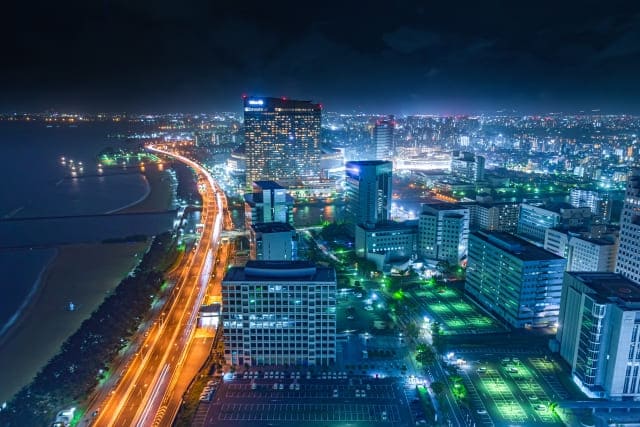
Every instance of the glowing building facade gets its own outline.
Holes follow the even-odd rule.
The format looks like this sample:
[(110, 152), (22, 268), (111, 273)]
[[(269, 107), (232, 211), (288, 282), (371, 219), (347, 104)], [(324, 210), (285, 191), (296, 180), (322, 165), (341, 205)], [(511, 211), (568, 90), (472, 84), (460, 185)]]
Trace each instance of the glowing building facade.
[(263, 98), (249, 97), (244, 99), (244, 120), (246, 155), (246, 182), (249, 187), (254, 181), (267, 180), (290, 182), (296, 180), (317, 180), (320, 176), (320, 159), (321, 153), (320, 144), (321, 106), (310, 102), (275, 98)]

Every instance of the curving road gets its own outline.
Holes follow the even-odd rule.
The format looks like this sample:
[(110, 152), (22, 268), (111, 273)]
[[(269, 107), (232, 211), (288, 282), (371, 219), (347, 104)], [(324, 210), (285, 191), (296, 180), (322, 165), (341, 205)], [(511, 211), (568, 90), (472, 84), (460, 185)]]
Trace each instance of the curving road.
[(179, 278), (162, 312), (142, 344), (141, 349), (124, 370), (116, 386), (105, 398), (93, 405), (87, 412), (90, 413), (101, 408), (93, 420), (92, 425), (106, 427), (168, 425), (172, 423), (173, 413), (164, 418), (167, 400), (173, 392), (194, 334), (198, 312), (206, 291), (215, 261), (215, 257), (222, 230), (226, 200), (210, 174), (202, 166), (183, 156), (151, 146), (150, 151), (170, 156), (188, 165), (196, 171), (200, 184), (202, 199), (202, 222), (204, 226), (199, 243), (195, 248), (183, 261), (180, 267)]

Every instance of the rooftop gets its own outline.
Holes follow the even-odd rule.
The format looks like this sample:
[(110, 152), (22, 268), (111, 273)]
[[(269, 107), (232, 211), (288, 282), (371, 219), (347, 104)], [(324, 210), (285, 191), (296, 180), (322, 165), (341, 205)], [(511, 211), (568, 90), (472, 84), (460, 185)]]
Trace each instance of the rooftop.
[(421, 210), (423, 213), (425, 209), (428, 209), (436, 211), (455, 210), (468, 209), (468, 206), (460, 204), (449, 203), (445, 202), (441, 202), (437, 203), (426, 203), (421, 205)]
[(507, 252), (524, 261), (553, 260), (562, 260), (565, 259), (532, 244), (527, 241), (509, 233), (493, 231), (479, 231), (470, 234), (482, 240)]
[(289, 232), (293, 232), (294, 228), (290, 224), (281, 222), (271, 222), (269, 223), (260, 223), (252, 224), (251, 227), (256, 233), (272, 233)]
[(259, 181), (255, 181), (253, 182), (253, 186), (256, 191), (264, 190), (277, 189), (285, 189), (285, 187), (281, 186), (281, 185), (274, 181), (268, 180), (261, 180)]
[(336, 276), (334, 268), (320, 266), (308, 261), (257, 261), (253, 260), (247, 262), (246, 267), (233, 267), (228, 270), (222, 282), (252, 282), (275, 281), (292, 282), (290, 281), (303, 282), (336, 282)]
[(568, 272), (566, 273), (578, 279), (586, 285), (603, 301), (629, 303), (640, 303), (640, 287), (636, 284), (622, 275), (615, 273), (593, 272)]
[(347, 167), (352, 166), (377, 166), (389, 163), (391, 163), (390, 161), (380, 160), (364, 160), (360, 161), (350, 161), (346, 163)]
[(266, 97), (248, 97), (244, 99), (244, 104), (245, 108), (257, 108), (262, 111), (277, 108), (285, 110), (290, 109), (307, 109), (315, 111), (321, 111), (322, 107), (321, 104), (316, 104), (308, 100), (296, 100), (284, 98)]
[(358, 224), (358, 226), (368, 231), (380, 231), (403, 230), (410, 230), (415, 229), (418, 225), (418, 220), (409, 220), (403, 222), (391, 221), (387, 221), (375, 224)]

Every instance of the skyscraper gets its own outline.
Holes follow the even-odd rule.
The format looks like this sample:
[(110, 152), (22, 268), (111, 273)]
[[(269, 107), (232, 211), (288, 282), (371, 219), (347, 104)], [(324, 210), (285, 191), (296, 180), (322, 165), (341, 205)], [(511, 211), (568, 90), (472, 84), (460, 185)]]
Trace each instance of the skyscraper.
[(615, 272), (621, 274), (636, 283), (640, 283), (640, 263), (639, 259), (640, 253), (640, 170), (636, 168), (628, 178), (622, 214), (620, 220), (620, 240)]
[(372, 160), (374, 161), (355, 161), (347, 162), (346, 167), (347, 200), (346, 213), (346, 221), (354, 226), (353, 230), (355, 234), (355, 224), (375, 224), (389, 220), (390, 216), (392, 193), (392, 163), (388, 161)]
[(380, 160), (387, 160), (392, 157), (393, 147), (394, 130), (395, 124), (394, 118), (392, 115), (385, 118), (377, 120), (373, 130), (373, 142), (375, 159)]
[(276, 98), (265, 98), (249, 97), (244, 99), (244, 122), (247, 163), (246, 168), (246, 184), (248, 189), (254, 181), (260, 180), (289, 181), (301, 179), (320, 179), (320, 144), (321, 106), (308, 101), (289, 100)]

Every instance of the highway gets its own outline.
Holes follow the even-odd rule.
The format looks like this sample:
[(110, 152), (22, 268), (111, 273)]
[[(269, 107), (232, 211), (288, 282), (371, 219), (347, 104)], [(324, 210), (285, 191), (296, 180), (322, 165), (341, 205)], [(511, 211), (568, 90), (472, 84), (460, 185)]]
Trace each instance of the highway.
[(149, 150), (172, 157), (196, 170), (202, 198), (202, 209), (201, 222), (204, 226), (199, 242), (191, 253), (183, 259), (175, 286), (164, 307), (141, 345), (141, 349), (123, 370), (117, 384), (111, 392), (88, 409), (88, 415), (98, 410), (91, 426), (135, 426), (170, 425), (174, 414), (164, 417), (169, 398), (176, 393), (175, 387), (195, 331), (198, 312), (206, 291), (213, 268), (222, 230), (226, 203), (224, 196), (209, 173), (203, 167), (187, 158), (149, 145)]

